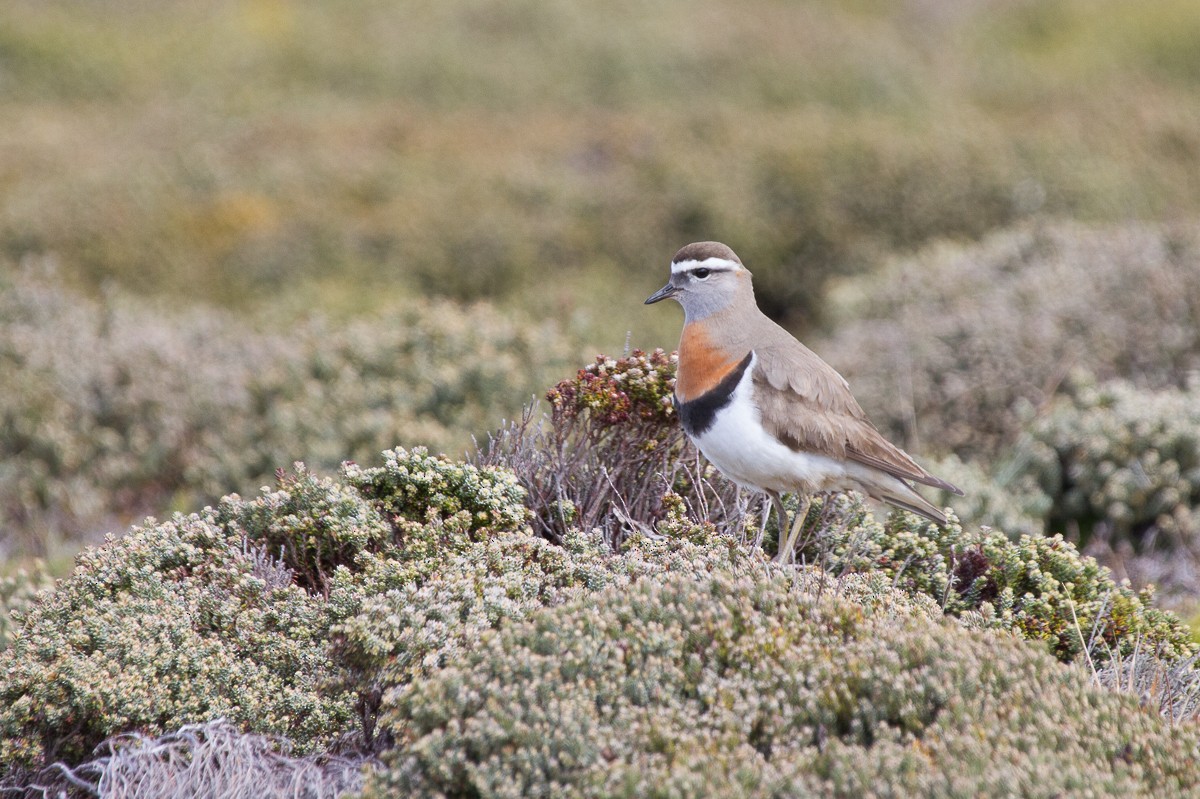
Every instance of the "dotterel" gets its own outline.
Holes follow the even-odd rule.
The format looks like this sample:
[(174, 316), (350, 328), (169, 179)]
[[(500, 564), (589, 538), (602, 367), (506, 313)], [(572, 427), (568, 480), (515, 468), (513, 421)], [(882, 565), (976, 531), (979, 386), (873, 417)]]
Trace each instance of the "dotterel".
[[(674, 402), (686, 434), (719, 471), (743, 487), (768, 494), (779, 517), (781, 537), (778, 560), (790, 560), (813, 493), (856, 490), (944, 525), (946, 516), (914, 489), (914, 482), (962, 495), (959, 488), (930, 474), (901, 449), (887, 441), (871, 423), (840, 374), (757, 308), (751, 274), (731, 248), (717, 242), (697, 242), (681, 248), (672, 259), (670, 282), (646, 300), (646, 305), (673, 298), (682, 305), (685, 317), (679, 348)], [(790, 491), (802, 494), (802, 504), (789, 528), (781, 495)]]

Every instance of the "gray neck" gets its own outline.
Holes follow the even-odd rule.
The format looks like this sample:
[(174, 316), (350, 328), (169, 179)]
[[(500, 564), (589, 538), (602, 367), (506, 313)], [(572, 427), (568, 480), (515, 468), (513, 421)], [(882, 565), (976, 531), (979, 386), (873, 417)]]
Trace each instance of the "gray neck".
[(734, 299), (731, 295), (695, 295), (688, 297), (688, 301), (683, 307), (685, 315), (685, 324), (699, 321), (722, 311), (732, 306)]
[(727, 314), (736, 319), (749, 320), (761, 314), (757, 307), (752, 288), (748, 283), (735, 293), (718, 292), (701, 294), (691, 294), (683, 305), (685, 316), (685, 323), (697, 322), (718, 314)]

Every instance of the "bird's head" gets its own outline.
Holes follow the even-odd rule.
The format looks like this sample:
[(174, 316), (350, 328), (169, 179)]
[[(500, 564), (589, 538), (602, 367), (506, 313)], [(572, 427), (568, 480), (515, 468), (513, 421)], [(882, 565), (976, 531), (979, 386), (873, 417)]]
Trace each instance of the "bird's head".
[(695, 321), (722, 310), (740, 300), (754, 302), (751, 275), (731, 248), (718, 242), (695, 242), (682, 248), (675, 254), (671, 264), (671, 276), (668, 284), (645, 300), (646, 305), (666, 299), (675, 299), (683, 306), (686, 321)]

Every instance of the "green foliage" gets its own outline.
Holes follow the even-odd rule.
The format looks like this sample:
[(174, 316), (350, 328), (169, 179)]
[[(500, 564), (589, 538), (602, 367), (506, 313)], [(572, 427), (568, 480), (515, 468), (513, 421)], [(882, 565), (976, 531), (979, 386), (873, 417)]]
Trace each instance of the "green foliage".
[(75, 763), (107, 736), (134, 729), (157, 733), (188, 723), (222, 717), (253, 730), (287, 735), (305, 750), (319, 747), (343, 731), (352, 714), (352, 696), (319, 690), (331, 667), (324, 650), (329, 626), (320, 602), (294, 584), (291, 572), (220, 525), (211, 510), (133, 529), (120, 539), (80, 554), (75, 572), (27, 611), (21, 630), (0, 657), (0, 760), (10, 768), (65, 759)]
[(0, 480), (0, 524), (7, 548), (38, 552), (47, 539), (82, 537), (156, 510), (192, 508), (228, 492), (266, 482), (277, 467), (302, 458), (320, 468), (333, 468), (346, 458), (374, 458), (381, 449), (411, 440), (437, 448), (467, 447), (469, 432), (482, 432), (556, 374), (568, 346), (549, 327), (503, 317), (487, 307), (415, 302), (400, 311), (332, 328), (318, 319), (279, 334), (260, 330), (213, 310), (172, 311), (148, 308), (117, 293), (101, 304), (64, 288), (53, 278), (23, 272), (0, 280)]
[[(1045, 642), (1063, 660), (1112, 658), (1121, 674), (1147, 652), (1181, 690), (1192, 684), (1183, 660), (1194, 651), (1182, 626), (1059, 539), (1008, 540), (1000, 533), (968, 534), (955, 524), (939, 529), (898, 513), (884, 526), (845, 496), (817, 505), (813, 518), (824, 531), (803, 555), (823, 568), (792, 572), (771, 567), (736, 513), (723, 520), (725, 531), (691, 522), (684, 498), (668, 494), (653, 536), (632, 530), (617, 553), (600, 533), (570, 529), (559, 546), (529, 533), (527, 496), (512, 472), (432, 457), (420, 449), (388, 451), (378, 468), (347, 464), (340, 479), (321, 478), (302, 466), (253, 502), (229, 496), (216, 510), (143, 527), (80, 557), (76, 573), (32, 606), (0, 662), (0, 749), (9, 769), (31, 768), (56, 757), (76, 762), (104, 737), (131, 730), (156, 734), (221, 716), (249, 731), (286, 736), (307, 752), (351, 734), (389, 753), (372, 791), (457, 791), (488, 784), (532, 787), (558, 780), (565, 790), (645, 793), (637, 779), (682, 787), (698, 775), (749, 796), (782, 784), (854, 792), (892, 768), (902, 788), (961, 778), (966, 786), (1022, 785), (1018, 773), (1053, 774), (1065, 790), (1088, 778), (1116, 788), (1177, 786), (1173, 754), (1129, 755), (1141, 771), (1119, 768), (1095, 740), (1060, 751), (1062, 761), (1012, 761), (1018, 750), (972, 737), (987, 707), (1039, 707), (1042, 713), (1006, 715), (1005, 722), (1039, 737), (1056, 725), (1088, 725), (1129, 746), (1172, 745), (1161, 725), (1014, 641), (989, 637), (986, 627)], [(1188, 713), (1189, 700), (1162, 693), (1164, 711)], [(937, 622), (943, 610), (963, 618), (970, 630)], [(912, 768), (894, 770), (897, 756), (916, 752)], [(637, 412), (612, 425), (637, 425)]]
[(395, 698), (398, 745), (369, 784), (366, 796), (677, 796), (879, 795), (1046, 796), (1089, 792), (1098, 795), (1181, 795), (1200, 787), (1191, 757), (1200, 740), (1192, 727), (1173, 728), (1129, 698), (1090, 687), (1087, 677), (1010, 638), (970, 632), (896, 607), (865, 608), (852, 602), (800, 592), (783, 574), (735, 577), (718, 573), (703, 579), (684, 574), (617, 588), (532, 615), (482, 639), (481, 644)]
[(837, 494), (814, 508), (813, 515), (834, 523), (810, 536), (800, 556), (835, 574), (851, 571), (882, 572), (906, 591), (931, 596), (948, 613), (966, 617), (971, 624), (1015, 632), (1024, 638), (1046, 642), (1053, 654), (1065, 661), (1087, 658), (1095, 662), (1145, 649), (1172, 661), (1188, 657), (1198, 651), (1188, 629), (1175, 615), (1154, 607), (1152, 587), (1136, 593), (1127, 583), (1116, 584), (1110, 572), (1061, 537), (1023, 536), (1014, 541), (1000, 531), (964, 529), (953, 516), (950, 523), (941, 527), (907, 513), (893, 513), (885, 523), (877, 522), (857, 499)]
[[(250, 502), (227, 496), (215, 510), (140, 527), (79, 556), (74, 574), (19, 614), (22, 625), (0, 657), (0, 759), (11, 768), (30, 767), (59, 758), (75, 763), (107, 736), (133, 730), (158, 733), (221, 716), (249, 730), (285, 736), (306, 752), (354, 731), (356, 718), (365, 721), (377, 677), (348, 644), (329, 650), (332, 625), (356, 618), (364, 603), (390, 588), (420, 589), (429, 579), (454, 582), (442, 573), (450, 562), (465, 570), (486, 549), (497, 580), (528, 580), (535, 567), (517, 553), (539, 551), (553, 562), (560, 550), (519, 530), (527, 517), (523, 491), (511, 474), (435, 457), (420, 449), (386, 451), (383, 466), (365, 469), (348, 463), (340, 480), (321, 478), (299, 463), (293, 475), (280, 475), (279, 487)], [(469, 641), (468, 618), (450, 617), (454, 635)], [(430, 635), (418, 627), (394, 635)]]
[[(22, 624), (0, 659), (0, 754), (12, 774), (59, 757), (75, 763), (107, 736), (135, 730), (156, 734), (223, 716), (248, 731), (286, 736), (307, 753), (349, 736), (387, 754), (373, 794), (481, 791), (643, 795), (648, 785), (685, 791), (700, 774), (718, 795), (767, 795), (778, 789), (856, 795), (866, 785), (939, 786), (968, 795), (1047, 784), (1065, 792), (1087, 783), (1109, 790), (1185, 790), (1180, 733), (1057, 665), (1015, 638), (1039, 642), (1058, 659), (1097, 668), (1097, 685), (1154, 685), (1150, 697), (1173, 719), (1193, 714), (1195, 646), (1183, 624), (1062, 540), (937, 526), (899, 512), (880, 524), (851, 496), (817, 499), (800, 555), (812, 568), (780, 571), (750, 541), (757, 527), (742, 505), (713, 490), (703, 466), (652, 468), (687, 460), (668, 403), (674, 362), (662, 351), (597, 361), (551, 391), (548, 431), (495, 442), (477, 464), (454, 461), (421, 448), (388, 450), (380, 467), (345, 463), (339, 478), (321, 478), (302, 464), (254, 501), (229, 496), (214, 510), (140, 527), (80, 557), (75, 574), (17, 615)], [(1094, 430), (1111, 447), (1139, 448), (1115, 433), (1128, 428), (1181, 459), (1189, 451), (1180, 391), (1154, 406), (1132, 389), (1114, 386), (1047, 415), (1029, 438), (1044, 454), (1078, 435), (1092, 409), (1129, 406)], [(564, 507), (588, 508), (578, 476), (604, 475), (620, 534), (570, 518), (552, 543), (528, 529), (551, 495)], [(1008, 504), (994, 486), (979, 508), (1035, 524), (1041, 500)], [(972, 733), (985, 723), (1033, 736), (1030, 748)], [(1030, 454), (1012, 481), (1037, 483), (1050, 467)], [(652, 505), (629, 504), (625, 497), (670, 490)], [(1051, 747), (1055, 729), (1072, 743)], [(1079, 733), (1102, 729), (1108, 743)]]

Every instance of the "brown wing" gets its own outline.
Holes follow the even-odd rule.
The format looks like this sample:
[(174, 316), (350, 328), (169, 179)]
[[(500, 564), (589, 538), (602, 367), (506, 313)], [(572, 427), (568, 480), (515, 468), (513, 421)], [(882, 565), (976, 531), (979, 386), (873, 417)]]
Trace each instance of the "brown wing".
[(957, 487), (928, 473), (906, 453), (885, 439), (870, 421), (851, 393), (847, 382), (829, 365), (779, 327), (778, 332), (767, 345), (754, 349), (757, 360), (752, 377), (763, 423), (767, 430), (794, 450), (820, 453), (841, 460), (856, 461), (901, 479), (936, 487), (962, 495)]

